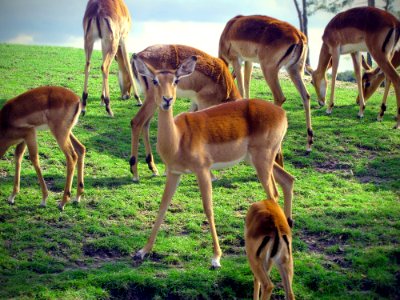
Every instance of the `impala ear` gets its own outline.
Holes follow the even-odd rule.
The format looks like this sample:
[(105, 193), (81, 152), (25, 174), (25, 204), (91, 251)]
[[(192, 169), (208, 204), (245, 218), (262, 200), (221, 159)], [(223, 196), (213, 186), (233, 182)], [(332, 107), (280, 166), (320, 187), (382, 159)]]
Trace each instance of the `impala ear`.
[(176, 71), (175, 75), (178, 79), (184, 77), (191, 75), (194, 72), (197, 61), (197, 57), (195, 56), (191, 56), (183, 61), (182, 63)]
[(361, 63), (363, 68), (367, 71), (368, 71), (372, 70), (372, 68), (365, 59), (364, 55), (360, 56), (362, 57), (362, 61)]
[(306, 64), (305, 66), (305, 70), (304, 70), (307, 74), (311, 76), (314, 71), (310, 65)]
[(152, 79), (156, 76), (155, 75), (143, 61), (135, 54), (132, 57), (134, 65), (137, 71), (140, 75), (148, 77)]

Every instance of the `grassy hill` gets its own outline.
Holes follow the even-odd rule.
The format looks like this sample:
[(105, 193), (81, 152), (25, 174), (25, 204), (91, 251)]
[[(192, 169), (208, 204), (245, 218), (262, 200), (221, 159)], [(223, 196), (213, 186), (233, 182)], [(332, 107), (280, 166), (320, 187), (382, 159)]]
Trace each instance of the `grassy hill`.
[[(100, 103), (101, 81), (101, 53), (95, 52), (92, 62), (87, 113), (74, 128), (74, 133), (87, 148), (85, 171), (85, 194), (79, 206), (68, 203), (64, 212), (58, 212), (56, 201), (61, 200), (65, 179), (65, 158), (49, 132), (38, 132), (41, 167), (50, 192), (47, 208), (40, 208), (41, 195), (35, 172), (26, 154), (22, 165), (21, 190), (13, 207), (8, 204), (7, 199), (12, 190), (14, 170), (13, 150), (9, 150), (0, 162), (0, 298), (37, 299), (248, 299), (252, 297), (252, 275), (245, 256), (243, 235), (244, 217), (250, 204), (266, 197), (252, 167), (244, 164), (215, 173), (220, 179), (213, 183), (215, 217), (223, 255), (221, 261), (222, 269), (209, 270), (213, 244), (194, 175), (184, 176), (162, 226), (152, 253), (142, 264), (133, 264), (130, 256), (143, 246), (149, 234), (156, 215), (164, 186), (165, 177), (152, 178), (145, 161), (143, 144), (139, 151), (141, 181), (137, 184), (132, 182), (128, 162), (130, 155), (130, 120), (138, 110), (133, 100), (119, 100), (115, 62), (110, 77), (111, 104), (116, 117), (109, 118)], [(293, 247), (295, 264), (294, 291), (297, 299), (395, 299), (400, 297), (400, 207), (400, 131), (393, 130), (396, 107), (393, 92), (388, 101), (388, 110), (382, 123), (376, 122), (383, 90), (368, 101), (364, 120), (356, 119), (358, 108), (355, 104), (356, 85), (348, 83), (338, 85), (336, 105), (332, 115), (325, 115), (325, 109), (319, 109), (311, 83), (306, 83), (312, 99), (312, 118), (315, 140), (313, 152), (305, 157), (306, 128), (301, 99), (291, 82), (282, 79), (282, 87), (287, 99), (284, 108), (288, 111), (289, 127), (283, 146), (286, 169), (296, 177), (293, 211), (295, 222)], [(8, 45), (0, 44), (0, 107), (7, 100), (29, 89), (42, 85), (61, 85), (81, 94), (84, 80), (84, 53), (82, 49)], [(271, 100), (272, 96), (259, 72), (255, 72), (251, 90), (254, 97)], [(278, 272), (273, 268), (274, 299), (283, 299), (284, 294)], [(187, 110), (190, 104), (188, 99), (179, 99), (174, 113)], [(156, 117), (150, 126), (154, 153), (156, 141)], [(156, 162), (161, 174), (165, 168), (156, 154)]]

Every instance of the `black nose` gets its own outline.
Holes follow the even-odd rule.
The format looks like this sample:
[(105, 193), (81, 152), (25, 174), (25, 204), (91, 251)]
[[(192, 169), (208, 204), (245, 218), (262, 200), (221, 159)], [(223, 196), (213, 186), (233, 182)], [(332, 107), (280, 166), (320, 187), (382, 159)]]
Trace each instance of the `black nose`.
[(163, 96), (163, 100), (165, 101), (167, 105), (170, 105), (170, 102), (174, 99), (172, 97), (168, 98), (168, 97)]

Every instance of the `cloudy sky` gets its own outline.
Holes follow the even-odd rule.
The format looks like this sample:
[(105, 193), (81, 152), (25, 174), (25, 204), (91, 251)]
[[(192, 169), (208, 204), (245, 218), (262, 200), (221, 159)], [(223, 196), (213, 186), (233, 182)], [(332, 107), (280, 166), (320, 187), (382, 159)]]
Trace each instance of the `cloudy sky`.
[[(165, 43), (178, 43), (193, 46), (216, 56), (218, 52), (218, 45), (219, 37), (227, 21), (234, 16), (238, 15), (263, 14), (287, 21), (298, 28), (298, 21), (293, 0), (147, 0), (125, 0), (132, 16), (133, 23), (129, 38), (129, 52), (137, 52), (152, 44)], [(0, 0), (0, 43), (9, 43), (69, 46), (83, 48), (83, 38), (82, 19), (87, 1), (80, 0)], [(309, 40), (312, 66), (316, 67), (324, 27), (334, 15), (319, 13), (309, 18)], [(350, 59), (341, 59), (341, 70), (351, 67)], [(367, 0), (355, 0), (356, 5), (364, 4)], [(98, 50), (101, 43), (97, 43)]]

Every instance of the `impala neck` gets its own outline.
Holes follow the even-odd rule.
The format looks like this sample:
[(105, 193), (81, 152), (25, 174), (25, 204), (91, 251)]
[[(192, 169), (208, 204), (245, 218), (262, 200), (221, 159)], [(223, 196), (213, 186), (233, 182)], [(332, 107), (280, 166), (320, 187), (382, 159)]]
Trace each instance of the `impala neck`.
[(322, 75), (320, 76), (324, 76), (328, 68), (331, 58), (331, 54), (329, 53), (329, 49), (327, 45), (324, 42), (321, 48), (318, 64), (317, 68), (315, 71), (316, 73)]
[(179, 140), (177, 128), (174, 121), (173, 112), (172, 108), (166, 111), (159, 109), (158, 118), (158, 129), (157, 144), (158, 150), (163, 159), (167, 161), (169, 156), (175, 154), (178, 150)]

